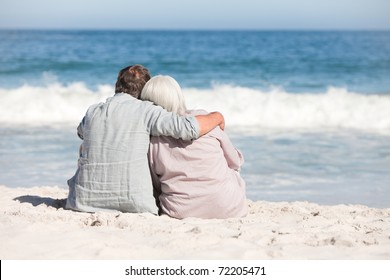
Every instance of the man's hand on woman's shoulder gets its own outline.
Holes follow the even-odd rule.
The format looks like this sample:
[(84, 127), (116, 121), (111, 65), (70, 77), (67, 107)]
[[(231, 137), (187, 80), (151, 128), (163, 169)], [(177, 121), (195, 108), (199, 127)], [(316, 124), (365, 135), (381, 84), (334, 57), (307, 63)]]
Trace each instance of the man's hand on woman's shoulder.
[(223, 115), (219, 112), (212, 112), (206, 115), (199, 115), (195, 116), (198, 122), (200, 130), (200, 135), (198, 136), (201, 136), (207, 133), (213, 129), (218, 126), (219, 126), (223, 131), (225, 127), (225, 123)]

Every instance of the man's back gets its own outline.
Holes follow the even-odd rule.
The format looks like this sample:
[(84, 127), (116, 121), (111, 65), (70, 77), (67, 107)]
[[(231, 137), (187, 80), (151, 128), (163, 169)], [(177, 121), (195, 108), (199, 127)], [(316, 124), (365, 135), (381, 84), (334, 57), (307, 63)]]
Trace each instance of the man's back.
[(79, 128), (79, 132), (83, 138), (82, 151), (79, 161), (79, 168), (74, 177), (67, 181), (73, 192), (69, 194), (67, 206), (73, 209), (82, 211), (93, 212), (100, 210), (117, 210), (125, 212), (148, 212), (157, 213), (146, 154), (148, 150), (149, 140), (149, 134), (144, 122), (145, 111), (147, 107), (152, 105), (144, 103), (126, 94), (117, 94), (106, 102), (91, 106)]

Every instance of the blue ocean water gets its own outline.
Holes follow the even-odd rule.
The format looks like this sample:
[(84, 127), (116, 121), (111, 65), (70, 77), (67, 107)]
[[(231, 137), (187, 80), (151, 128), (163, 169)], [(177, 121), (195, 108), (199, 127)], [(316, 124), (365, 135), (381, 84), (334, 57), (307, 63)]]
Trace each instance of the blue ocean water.
[(390, 85), (389, 77), (390, 61), (390, 31), (311, 32), (307, 31), (121, 31), (4, 31), (0, 32), (0, 84), (11, 88), (25, 83), (34, 84), (41, 82), (41, 74), (50, 73), (58, 78), (60, 82), (65, 83), (84, 81), (89, 87), (98, 84), (112, 84), (115, 80), (118, 69), (129, 64), (139, 63), (148, 67), (153, 74), (168, 73), (176, 78), (185, 87), (206, 88), (217, 82), (266, 89), (272, 86), (280, 86), (289, 92), (323, 92), (330, 86), (347, 88), (353, 91), (368, 93), (389, 93)]
[(247, 183), (248, 198), (255, 200), (285, 201), (306, 200), (323, 204), (356, 203), (379, 207), (390, 207), (390, 31), (140, 31), (20, 30), (0, 30), (0, 184), (13, 187), (22, 186), (58, 185), (66, 188), (66, 180), (73, 175), (76, 167), (78, 146), (80, 142), (75, 133), (75, 129), (88, 106), (111, 96), (118, 71), (125, 66), (138, 63), (147, 66), (153, 75), (164, 74), (173, 76), (181, 85), (186, 96), (188, 107), (222, 111), (227, 123), (227, 131), (233, 142), (244, 154), (246, 161), (241, 173)]

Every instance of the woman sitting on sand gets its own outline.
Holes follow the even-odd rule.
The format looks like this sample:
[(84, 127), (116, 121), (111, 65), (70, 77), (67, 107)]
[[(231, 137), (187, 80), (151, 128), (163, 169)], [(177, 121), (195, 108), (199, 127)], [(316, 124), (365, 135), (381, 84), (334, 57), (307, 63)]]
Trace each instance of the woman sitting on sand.
[[(245, 183), (238, 172), (244, 161), (242, 154), (235, 148), (224, 132), (218, 127), (197, 140), (190, 142), (163, 136), (151, 137), (149, 153), (149, 161), (157, 200), (161, 213), (180, 219), (188, 217), (209, 218), (221, 218), (242, 217), (247, 214), (247, 205), (245, 191)], [(187, 111), (184, 98), (178, 83), (171, 76), (155, 76), (146, 83), (141, 94), (141, 99), (151, 101), (169, 111), (182, 115), (189, 114), (194, 115), (207, 114), (207, 111)]]

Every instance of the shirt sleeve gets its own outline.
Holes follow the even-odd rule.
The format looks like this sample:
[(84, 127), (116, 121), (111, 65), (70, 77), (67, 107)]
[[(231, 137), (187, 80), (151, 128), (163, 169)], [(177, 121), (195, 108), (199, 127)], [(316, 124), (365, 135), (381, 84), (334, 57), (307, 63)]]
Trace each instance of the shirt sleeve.
[(84, 117), (77, 128), (77, 133), (78, 137), (82, 140), (84, 139), (84, 131), (85, 117)]
[(146, 109), (145, 120), (146, 128), (150, 135), (155, 136), (170, 136), (177, 139), (189, 140), (198, 139), (200, 130), (198, 122), (194, 116), (180, 116), (174, 113), (166, 111), (166, 110), (159, 106), (156, 106), (149, 102), (143, 101), (148, 103)]
[(77, 133), (78, 137), (82, 140), (84, 140), (84, 136), (85, 128), (87, 120), (88, 119), (90, 119), (91, 115), (92, 114), (94, 113), (96, 108), (103, 104), (104, 103), (99, 103), (97, 104), (91, 105), (88, 109), (85, 115), (80, 123), (77, 128)]
[(235, 148), (233, 144), (230, 140), (226, 133), (223, 131), (218, 127), (215, 128), (215, 129), (210, 132), (210, 136), (214, 137), (219, 141), (224, 154), (224, 156), (228, 164), (229, 168), (239, 171), (244, 162), (244, 158), (242, 154), (239, 150)]

